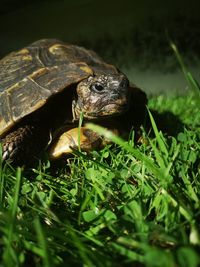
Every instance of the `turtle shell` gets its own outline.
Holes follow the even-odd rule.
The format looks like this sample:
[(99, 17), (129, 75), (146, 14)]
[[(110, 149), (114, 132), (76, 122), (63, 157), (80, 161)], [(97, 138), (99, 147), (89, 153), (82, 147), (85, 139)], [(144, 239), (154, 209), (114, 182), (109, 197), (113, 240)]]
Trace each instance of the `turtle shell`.
[(75, 84), (95, 73), (104, 73), (106, 72), (112, 74), (118, 73), (118, 70), (114, 66), (107, 64), (94, 52), (75, 45), (71, 45), (54, 39), (44, 39), (33, 43), (30, 45), (18, 51), (11, 53), (2, 59), (0, 61), (0, 136), (2, 136), (16, 124), (26, 116), (34, 112), (46, 104), (49, 98)]

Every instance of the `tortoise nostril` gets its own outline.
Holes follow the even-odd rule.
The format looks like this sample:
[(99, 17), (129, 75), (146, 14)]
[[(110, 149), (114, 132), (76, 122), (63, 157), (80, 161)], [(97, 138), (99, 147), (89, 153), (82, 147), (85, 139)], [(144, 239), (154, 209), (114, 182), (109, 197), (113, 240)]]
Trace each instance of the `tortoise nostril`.
[(123, 77), (121, 82), (120, 83), (120, 87), (125, 88), (127, 88), (129, 86), (129, 82), (127, 78)]

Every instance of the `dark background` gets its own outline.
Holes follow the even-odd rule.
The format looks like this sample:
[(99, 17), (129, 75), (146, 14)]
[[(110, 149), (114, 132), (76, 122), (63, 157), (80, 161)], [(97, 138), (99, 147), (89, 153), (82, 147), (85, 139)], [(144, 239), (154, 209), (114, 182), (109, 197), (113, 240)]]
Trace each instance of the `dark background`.
[(107, 61), (113, 63), (122, 69), (129, 77), (134, 82), (143, 88), (148, 93), (178, 93), (183, 93), (187, 91), (187, 86), (176, 59), (169, 45), (170, 40), (174, 41), (178, 47), (182, 55), (184, 60), (194, 74), (196, 79), (199, 80), (200, 30), (200, 17), (199, 13), (200, 7), (200, 1), (175, 1), (169, 0), (165, 2), (158, 0), (125, 0), (121, 1), (113, 0), (75, 0), (71, 1), (63, 0), (1, 0), (0, 13), (0, 58), (9, 52), (22, 47), (40, 38), (58, 38), (68, 42), (79, 44), (95, 50)]

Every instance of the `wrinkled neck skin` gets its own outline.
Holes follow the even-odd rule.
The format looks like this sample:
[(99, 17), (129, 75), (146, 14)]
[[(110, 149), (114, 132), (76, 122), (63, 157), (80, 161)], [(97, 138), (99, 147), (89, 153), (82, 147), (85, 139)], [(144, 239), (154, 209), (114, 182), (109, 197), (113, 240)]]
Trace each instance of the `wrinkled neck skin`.
[(77, 100), (75, 99), (73, 100), (72, 101), (72, 122), (75, 122), (79, 120), (81, 114), (81, 110), (78, 105), (77, 102)]

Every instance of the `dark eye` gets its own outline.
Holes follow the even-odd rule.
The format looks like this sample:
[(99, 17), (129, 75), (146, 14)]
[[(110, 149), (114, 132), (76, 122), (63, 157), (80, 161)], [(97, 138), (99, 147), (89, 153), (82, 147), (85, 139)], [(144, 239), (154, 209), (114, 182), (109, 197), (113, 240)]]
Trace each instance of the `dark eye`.
[(104, 90), (104, 86), (102, 84), (98, 83), (95, 83), (90, 86), (90, 87), (93, 91), (98, 92), (102, 92)]

